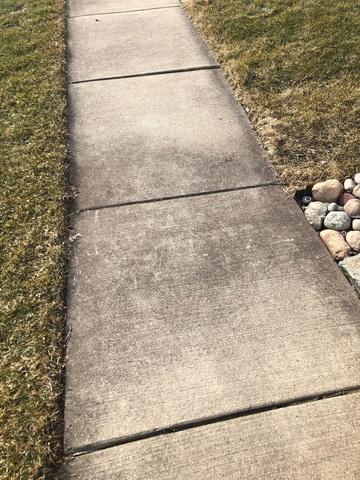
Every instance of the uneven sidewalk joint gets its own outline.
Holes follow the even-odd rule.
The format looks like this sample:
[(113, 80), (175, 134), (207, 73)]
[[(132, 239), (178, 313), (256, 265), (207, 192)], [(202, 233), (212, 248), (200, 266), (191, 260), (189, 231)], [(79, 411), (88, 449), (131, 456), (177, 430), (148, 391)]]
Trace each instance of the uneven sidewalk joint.
[(219, 69), (221, 65), (217, 64), (207, 65), (202, 66), (185, 68), (165, 70), (153, 71), (141, 73), (124, 75), (115, 76), (99, 78), (85, 80), (81, 80), (69, 82), (69, 84), (80, 84), (94, 82), (114, 80), (134, 78), (161, 75), (173, 74), (191, 72), (195, 71)]
[(227, 413), (222, 415), (205, 418), (173, 425), (161, 429), (138, 433), (136, 434), (93, 443), (73, 449), (69, 449), (66, 453), (67, 459), (96, 452), (118, 446), (146, 439), (197, 428), (221, 422), (224, 422), (238, 418), (250, 416), (281, 409), (292, 407), (303, 404), (325, 400), (331, 398), (354, 394), (360, 392), (360, 385), (355, 385), (344, 389), (325, 392), (315, 395), (301, 397), (273, 404), (268, 404), (248, 409)]
[(117, 14), (124, 14), (128, 13), (139, 12), (157, 10), (167, 9), (174, 8), (181, 8), (181, 7), (180, 3), (179, 5), (172, 5), (159, 7), (143, 8), (138, 9), (134, 10), (116, 11), (108, 12), (95, 13), (79, 15), (68, 16), (68, 18), (79, 18), (84, 17), (99, 16)]
[(266, 183), (251, 185), (244, 187), (238, 187), (228, 188), (211, 191), (207, 191), (178, 195), (163, 197), (148, 199), (105, 205), (91, 207), (79, 209), (73, 212), (73, 214), (82, 213), (88, 211), (92, 211), (105, 209), (110, 208), (124, 207), (134, 205), (161, 202), (200, 196), (213, 195), (251, 189), (260, 188), (281, 186), (283, 184), (276, 182), (270, 182)]

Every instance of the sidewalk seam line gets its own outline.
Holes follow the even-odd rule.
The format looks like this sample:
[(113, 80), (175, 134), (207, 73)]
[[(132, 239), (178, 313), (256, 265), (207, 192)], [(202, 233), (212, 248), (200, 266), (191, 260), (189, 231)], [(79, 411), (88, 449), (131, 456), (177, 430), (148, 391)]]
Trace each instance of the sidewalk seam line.
[(207, 70), (215, 70), (220, 69), (220, 64), (212, 64), (208, 65), (193, 67), (186, 67), (178, 69), (174, 69), (154, 71), (146, 72), (142, 73), (122, 75), (109, 77), (98, 78), (82, 80), (70, 81), (69, 84), (72, 85), (95, 82), (115, 80), (121, 79), (136, 78), (151, 76), (171, 74)]
[(171, 5), (159, 7), (144, 8), (140, 9), (132, 10), (119, 11), (109, 12), (103, 12), (88, 14), (69, 16), (67, 17), (70, 19), (87, 17), (96, 16), (110, 15), (117, 14), (123, 14), (137, 12), (142, 12), (147, 11), (158, 10), (174, 8), (182, 8), (181, 4), (177, 5)]
[(122, 202), (114, 204), (96, 206), (92, 207), (85, 208), (81, 208), (73, 212), (72, 215), (89, 211), (103, 210), (106, 209), (122, 207), (152, 203), (156, 203), (174, 200), (183, 199), (202, 196), (214, 195), (252, 189), (256, 188), (275, 187), (282, 186), (282, 183), (272, 182), (239, 187), (231, 187), (217, 190), (183, 194), (171, 196), (153, 198), (149, 199), (137, 200), (126, 202)]
[(68, 459), (97, 452), (130, 443), (160, 436), (197, 428), (218, 423), (221, 423), (239, 418), (246, 417), (305, 404), (353, 394), (360, 392), (360, 385), (356, 385), (338, 390), (327, 391), (322, 393), (300, 397), (289, 400), (271, 404), (265, 404), (261, 406), (236, 411), (210, 417), (206, 417), (199, 419), (181, 423), (155, 430), (147, 431), (130, 435), (97, 442), (72, 449), (68, 449), (65, 454)]

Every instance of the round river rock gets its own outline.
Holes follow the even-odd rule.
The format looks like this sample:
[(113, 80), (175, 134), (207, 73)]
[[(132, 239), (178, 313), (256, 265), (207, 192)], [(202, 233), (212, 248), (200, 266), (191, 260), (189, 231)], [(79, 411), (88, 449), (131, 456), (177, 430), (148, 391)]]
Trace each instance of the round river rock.
[(336, 212), (330, 212), (326, 217), (324, 221), (324, 224), (326, 228), (331, 229), (338, 231), (349, 230), (351, 225), (351, 219), (349, 215), (347, 213), (343, 212), (339, 212), (335, 211)]
[(333, 202), (328, 205), (328, 210), (329, 212), (334, 211), (344, 211), (344, 207), (338, 205), (337, 203)]
[(312, 195), (314, 200), (327, 203), (336, 202), (343, 191), (343, 187), (342, 183), (337, 180), (333, 179), (334, 180), (329, 180), (322, 182), (316, 183), (312, 188)]
[[(350, 199), (345, 205), (344, 209), (347, 214), (352, 217), (360, 217), (360, 199)], [(341, 212), (336, 212), (339, 213)]]
[(344, 192), (346, 193), (341, 194), (338, 200), (338, 204), (342, 206), (343, 206), (350, 200), (356, 198), (355, 196), (348, 192)]
[(360, 185), (356, 185), (353, 189), (352, 193), (353, 193), (354, 196), (360, 199)]
[(350, 254), (351, 248), (348, 244), (344, 239), (340, 232), (333, 230), (323, 230), (320, 234), (320, 236), (325, 245), (335, 260), (342, 260)]
[(355, 181), (353, 179), (349, 178), (347, 178), (344, 182), (344, 188), (345, 192), (349, 192), (351, 193), (353, 189), (356, 185)]
[(354, 219), (352, 223), (352, 229), (355, 231), (360, 231), (360, 219)]
[(315, 202), (311, 202), (305, 211), (305, 215), (308, 221), (313, 227), (314, 229), (319, 230), (322, 228), (324, 220), (326, 216), (328, 208), (328, 204), (316, 201)]
[(360, 231), (351, 231), (346, 234), (346, 240), (347, 242), (352, 248), (356, 253), (360, 252)]

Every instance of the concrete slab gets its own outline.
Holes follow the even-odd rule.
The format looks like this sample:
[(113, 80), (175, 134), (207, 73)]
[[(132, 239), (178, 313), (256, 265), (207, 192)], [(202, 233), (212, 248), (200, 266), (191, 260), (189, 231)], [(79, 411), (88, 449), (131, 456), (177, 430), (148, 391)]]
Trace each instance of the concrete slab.
[(72, 180), (79, 190), (77, 208), (86, 208), (229, 188), (256, 185), (275, 181), (274, 175), (250, 126), (246, 116), (235, 100), (220, 71), (200, 71), (166, 75), (73, 85), (70, 89), (71, 107), (71, 133), (74, 170)]
[(68, 320), (71, 333), (68, 347), (65, 437), (66, 450), (118, 438), (127, 439), (134, 435), (192, 421), (348, 387), (360, 384), (359, 333), (360, 317), (358, 298), (293, 200), (284, 196), (280, 187), (268, 187), (86, 212), (76, 216), (75, 231), (81, 234), (73, 253), (69, 283)]
[(104, 15), (100, 17), (88, 16), (72, 18), (68, 19), (68, 52), (69, 80), (73, 82), (95, 79), (187, 68), (216, 64), (198, 35), (190, 21), (182, 10), (177, 8), (140, 11), (108, 15)]
[(171, 479), (184, 480), (240, 480), (337, 480), (341, 479), (356, 480), (360, 478), (360, 445), (358, 431), (360, 420), (360, 394), (354, 394), (335, 398), (300, 405), (184, 431), (132, 443), (79, 457), (67, 466), (67, 479), (91, 480), (95, 478), (99, 480), (167, 480)]
[(181, 6), (179, 0), (102, 0), (68, 0), (68, 10), (70, 16), (76, 16), (87, 15), (102, 14), (118, 12), (123, 12), (139, 10), (143, 9), (160, 8), (176, 6)]

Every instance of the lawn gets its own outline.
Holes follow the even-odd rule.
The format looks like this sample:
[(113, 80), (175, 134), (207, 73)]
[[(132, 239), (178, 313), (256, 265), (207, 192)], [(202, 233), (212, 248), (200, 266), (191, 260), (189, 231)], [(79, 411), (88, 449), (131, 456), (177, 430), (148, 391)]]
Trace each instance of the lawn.
[(220, 62), (269, 154), (280, 177), (290, 190), (330, 177), (340, 178), (350, 176), (360, 168), (360, 2), (353, 0), (187, 0), (184, 4)]
[(63, 370), (64, 308), (65, 252), (67, 180), (66, 107), (64, 68), (64, 0), (0, 0), (0, 156), (1, 160), (0, 179), (0, 308), (0, 478), (26, 480), (57, 478), (56, 470), (61, 458)]

